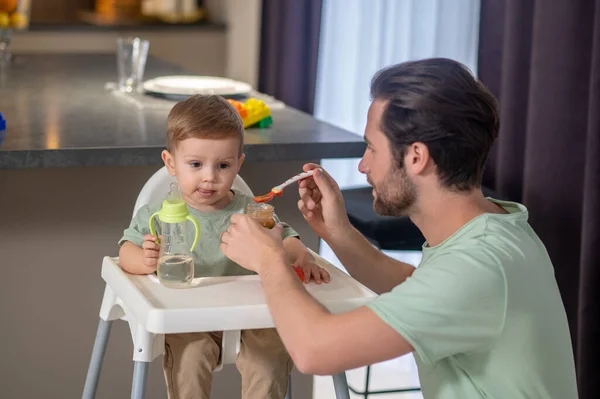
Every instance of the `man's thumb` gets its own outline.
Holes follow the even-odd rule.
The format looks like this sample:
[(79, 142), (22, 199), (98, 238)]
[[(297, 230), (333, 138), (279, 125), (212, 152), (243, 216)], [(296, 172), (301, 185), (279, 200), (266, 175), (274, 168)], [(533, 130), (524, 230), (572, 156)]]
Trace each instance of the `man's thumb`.
[(275, 234), (282, 235), (283, 233), (284, 227), (281, 223), (277, 223), (272, 229), (277, 233), (273, 233)]

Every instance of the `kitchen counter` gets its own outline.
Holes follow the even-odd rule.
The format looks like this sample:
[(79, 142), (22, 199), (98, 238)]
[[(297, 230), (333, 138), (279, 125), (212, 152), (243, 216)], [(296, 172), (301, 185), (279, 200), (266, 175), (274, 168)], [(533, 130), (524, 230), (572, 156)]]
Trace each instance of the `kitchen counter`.
[[(105, 89), (105, 83), (116, 79), (116, 62), (113, 54), (30, 54), (20, 56), (17, 64), (0, 70), (0, 110), (7, 121), (6, 138), (0, 146), (0, 169), (45, 168), (91, 166), (157, 166), (161, 164), (160, 153), (165, 145), (165, 131), (168, 109), (140, 109)], [(361, 137), (316, 119), (310, 115), (287, 107), (272, 110), (274, 124), (268, 129), (247, 129), (245, 151), (249, 162), (301, 161), (311, 159), (360, 157), (364, 150), (364, 143)], [(164, 75), (185, 73), (181, 68), (151, 57), (147, 61), (145, 80)]]

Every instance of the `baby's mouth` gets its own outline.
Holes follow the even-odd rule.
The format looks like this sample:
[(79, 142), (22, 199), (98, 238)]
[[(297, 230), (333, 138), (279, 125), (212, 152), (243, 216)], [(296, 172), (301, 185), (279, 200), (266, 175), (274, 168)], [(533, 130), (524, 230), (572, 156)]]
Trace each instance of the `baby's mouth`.
[(208, 190), (199, 188), (197, 191), (198, 192), (200, 196), (205, 197), (209, 197), (213, 195), (216, 191), (217, 190)]

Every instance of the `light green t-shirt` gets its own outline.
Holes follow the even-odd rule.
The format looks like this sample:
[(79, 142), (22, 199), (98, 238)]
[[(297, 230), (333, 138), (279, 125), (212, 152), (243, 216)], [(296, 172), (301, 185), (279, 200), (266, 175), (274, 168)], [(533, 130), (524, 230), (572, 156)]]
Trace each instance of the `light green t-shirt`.
[[(220, 235), (229, 227), (231, 215), (245, 213), (247, 204), (253, 201), (250, 197), (237, 190), (231, 190), (235, 193), (233, 200), (223, 209), (213, 212), (201, 212), (188, 205), (188, 211), (198, 221), (201, 231), (197, 245), (193, 252), (195, 268), (195, 277), (247, 275), (254, 273), (240, 266), (225, 256), (220, 249)], [(161, 208), (161, 203), (143, 205), (136, 214), (120, 240), (119, 246), (128, 241), (141, 247), (143, 243), (143, 235), (150, 234), (149, 225), (150, 216)], [(276, 221), (284, 226), (282, 234), (283, 238), (299, 236), (289, 225), (283, 223), (275, 216)], [(188, 243), (193, 243), (195, 229), (190, 222), (186, 231)], [(160, 223), (157, 217), (154, 222), (158, 233), (160, 230)]]
[(510, 214), (484, 214), (472, 220), (441, 244), (434, 247), (424, 245), (422, 262), (411, 277), (388, 293), (383, 294), (367, 306), (413, 345), (424, 399), (574, 399), (578, 398), (572, 347), (566, 315), (554, 275), (554, 270), (545, 247), (528, 223), (528, 211), (523, 205), (493, 200)]

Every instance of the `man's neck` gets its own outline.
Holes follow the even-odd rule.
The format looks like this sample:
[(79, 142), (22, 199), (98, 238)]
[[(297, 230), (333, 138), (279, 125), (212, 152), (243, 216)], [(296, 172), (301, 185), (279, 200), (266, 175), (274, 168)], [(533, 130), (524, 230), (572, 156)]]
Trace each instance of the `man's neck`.
[(420, 230), (424, 236), (429, 247), (432, 247), (440, 244), (473, 219), (485, 213), (507, 213), (504, 209), (486, 199), (479, 189), (464, 193), (458, 193), (445, 190), (436, 190), (433, 193), (420, 195), (419, 201), (409, 216), (413, 222)]

